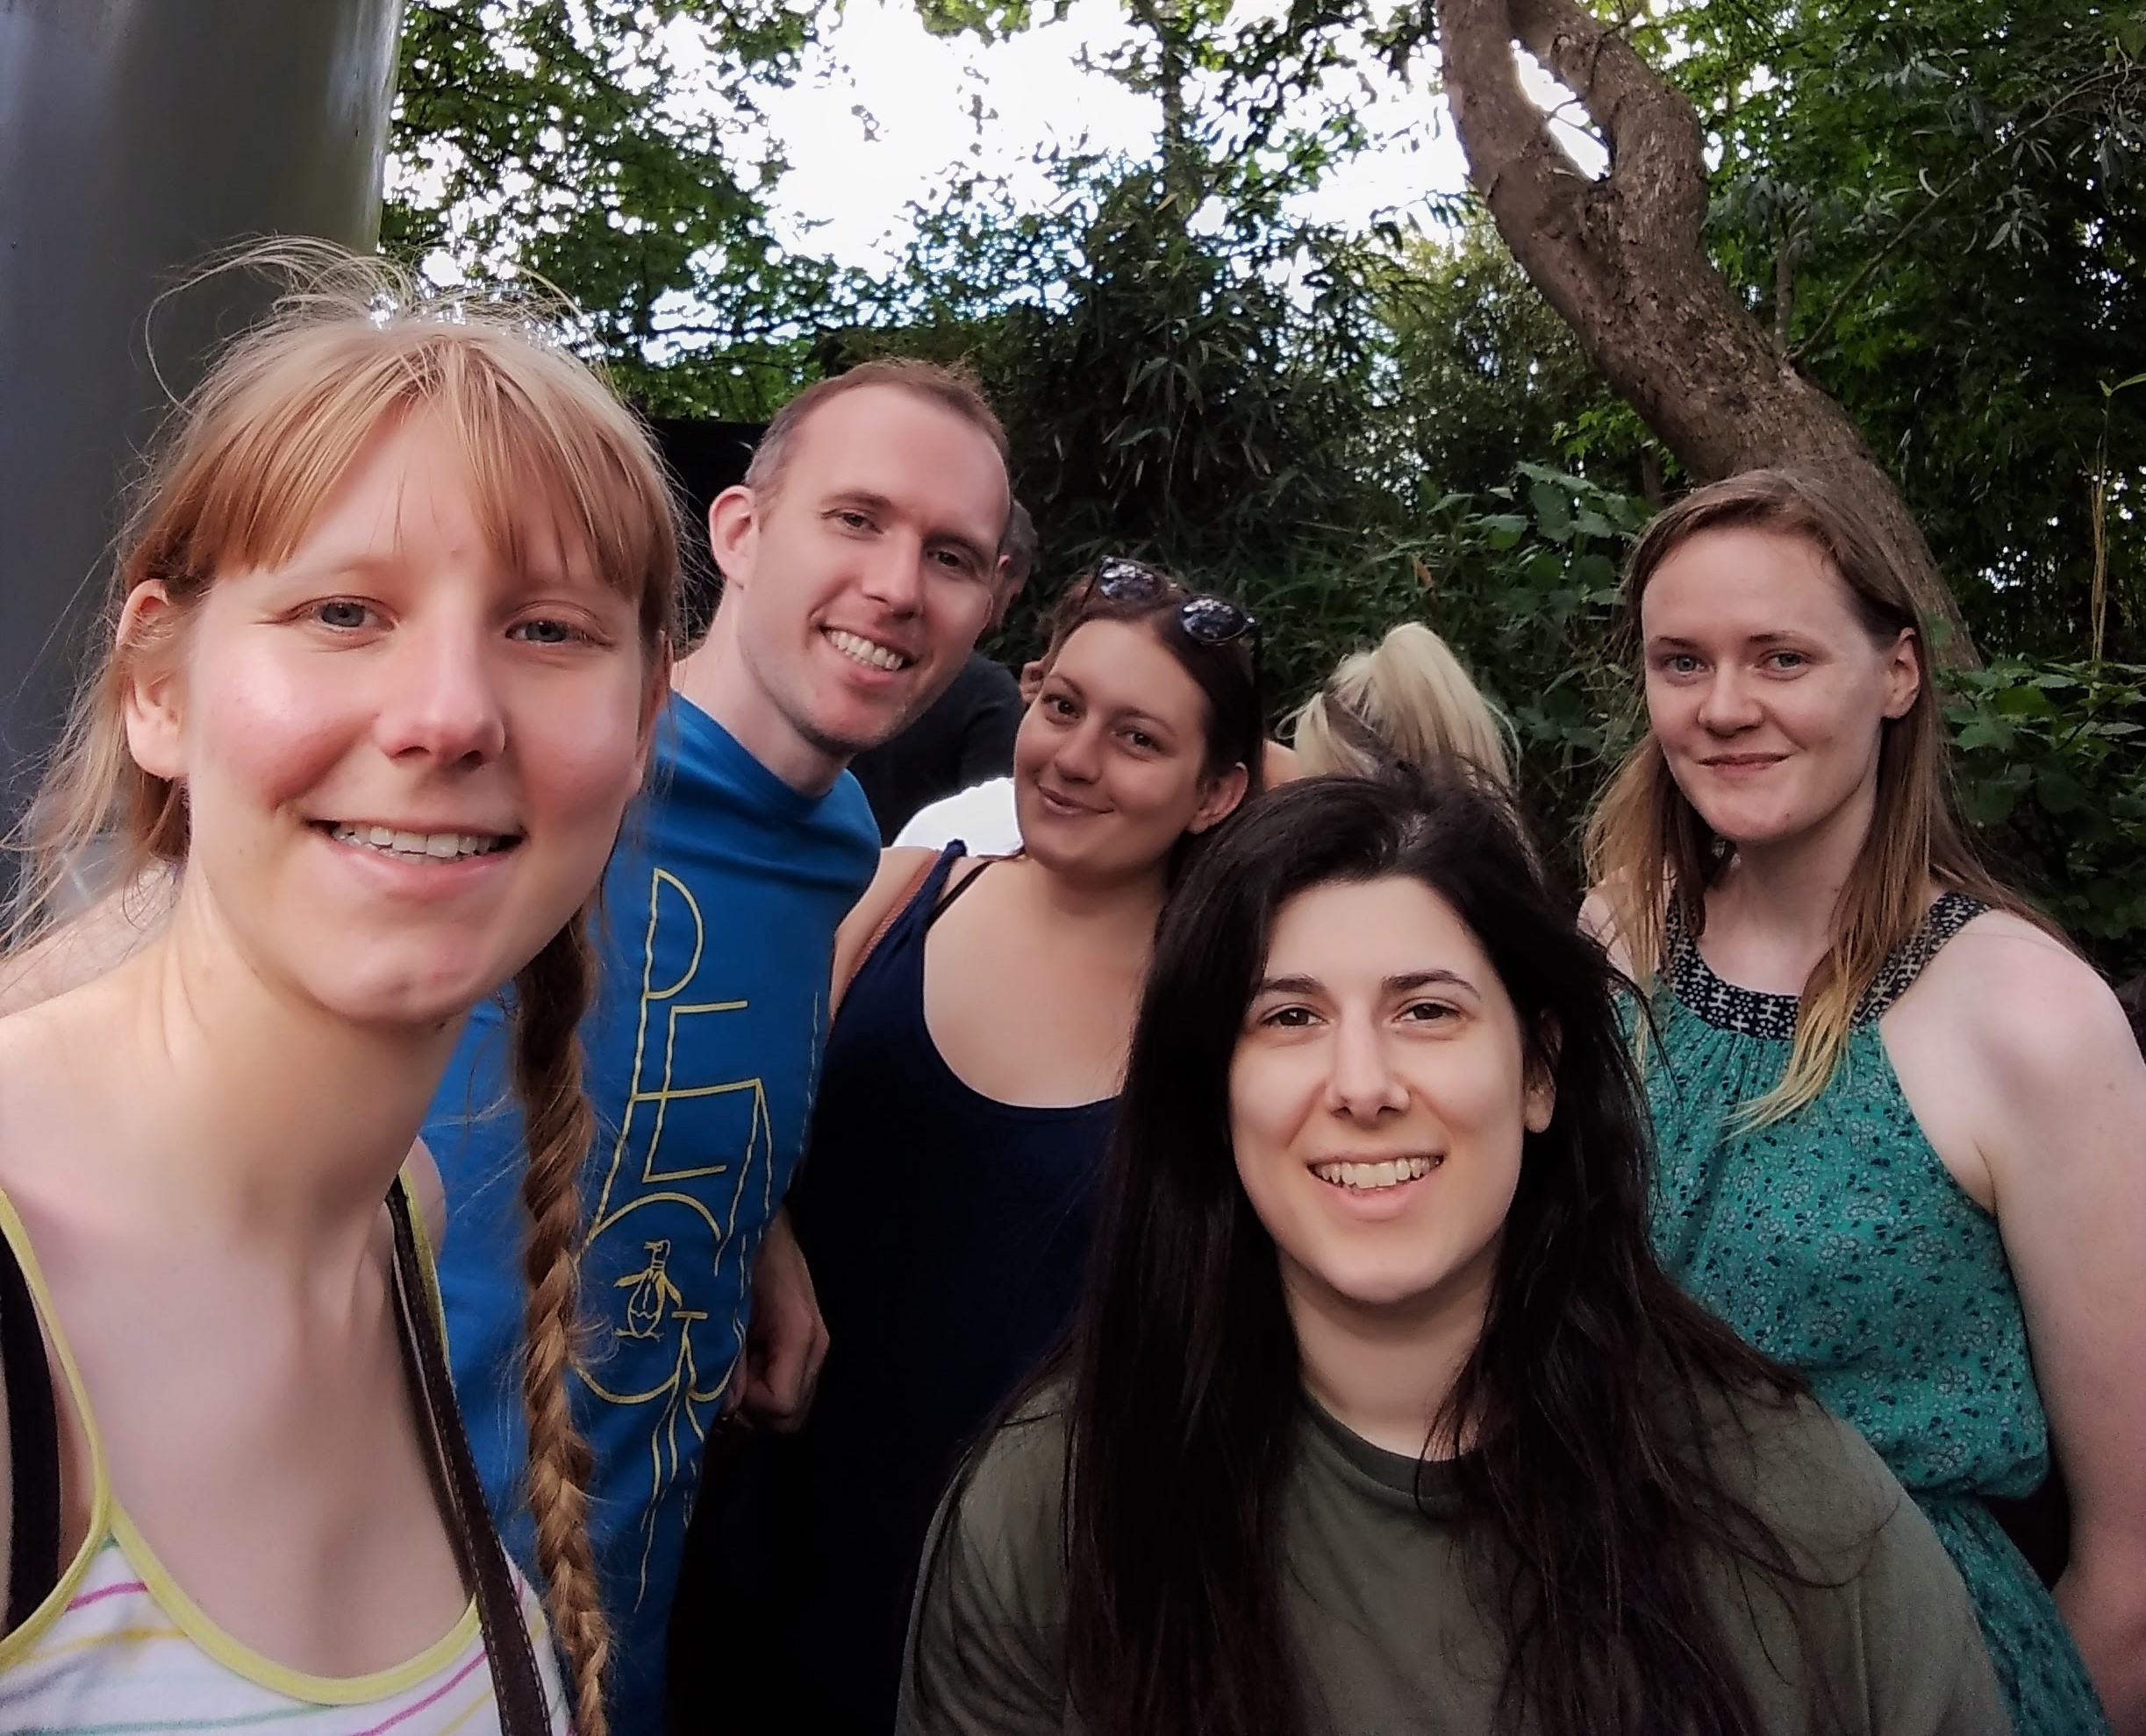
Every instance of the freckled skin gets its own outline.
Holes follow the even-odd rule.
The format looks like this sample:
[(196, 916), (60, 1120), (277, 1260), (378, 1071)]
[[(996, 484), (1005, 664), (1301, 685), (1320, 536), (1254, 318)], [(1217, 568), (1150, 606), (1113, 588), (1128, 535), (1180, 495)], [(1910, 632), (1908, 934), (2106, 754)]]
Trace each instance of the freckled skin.
[[(263, 977), (355, 1020), (425, 1023), (453, 1018), (512, 975), (588, 897), (643, 769), (652, 671), (638, 638), (637, 610), (550, 535), (533, 534), (524, 568), (511, 570), (487, 547), (457, 461), (436, 429), (422, 418), (383, 432), (331, 497), (291, 559), (280, 568), (227, 575), (211, 587), (186, 636), (181, 664), (136, 707), (131, 731), (138, 758), (185, 783), (193, 824), (185, 890), (213, 908), (215, 925)], [(335, 841), (316, 823), (336, 820), (516, 837), (511, 850), (453, 865), (398, 863)], [(548, 525), (542, 503), (530, 500), (529, 523)]]
[(1905, 716), (1920, 682), (1913, 639), (1875, 641), (1855, 612), (1851, 592), (1814, 545), (1799, 537), (1742, 526), (1699, 533), (1673, 551), (1654, 573), (1641, 599), (1649, 722), (1681, 790), (1714, 831), (1741, 847), (1792, 842), (1856, 811), (1865, 827), (1885, 718)]

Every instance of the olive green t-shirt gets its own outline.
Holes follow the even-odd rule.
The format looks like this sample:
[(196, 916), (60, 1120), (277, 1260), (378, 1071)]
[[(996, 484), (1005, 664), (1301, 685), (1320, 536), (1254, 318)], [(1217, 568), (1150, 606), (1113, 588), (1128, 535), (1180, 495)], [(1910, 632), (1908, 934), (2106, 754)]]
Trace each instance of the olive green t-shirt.
[[(1716, 1449), (1716, 1467), (1820, 1584), (1747, 1592), (1754, 1576), (1724, 1560), (1709, 1571), (1720, 1625), (1768, 1733), (1810, 1731), (1814, 1686), (1829, 1728), (1858, 1736), (2002, 1736), (2010, 1727), (1961, 1581), (1928, 1523), (1860, 1437), (1810, 1403), (1751, 1410)], [(1465, 1522), (1450, 1467), (1400, 1457), (1365, 1442), (1306, 1400), (1281, 1511), (1282, 1590), (1313, 1730), (1322, 1736), (1477, 1736), (1493, 1728), (1505, 1659), (1491, 1618), (1494, 1592), (1480, 1527)], [(1063, 1675), (1062, 1420), (1048, 1399), (1026, 1409), (991, 1440), (955, 1514), (941, 1511), (915, 1611), (898, 1729), (903, 1736), (1062, 1736), (1082, 1728), (1068, 1707)], [(1801, 1646), (1790, 1598), (1803, 1618)]]

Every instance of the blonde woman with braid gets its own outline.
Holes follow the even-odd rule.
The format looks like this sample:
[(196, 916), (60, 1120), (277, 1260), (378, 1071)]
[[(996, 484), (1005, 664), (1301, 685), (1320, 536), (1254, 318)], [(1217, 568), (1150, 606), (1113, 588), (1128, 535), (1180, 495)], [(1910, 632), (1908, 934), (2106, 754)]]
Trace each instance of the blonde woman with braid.
[[(0, 1021), (0, 1366), (6, 1375), (7, 1617), (0, 1647), (0, 1728), (60, 1732), (161, 1728), (311, 1732), (604, 1733), (604, 1638), (582, 1521), (581, 1447), (560, 1395), (575, 1311), (575, 1177), (592, 1137), (574, 1027), (590, 986), (583, 916), (647, 762), (667, 675), (678, 554), (662, 474), (633, 418), (525, 311), (426, 304), (376, 269), (311, 249), (279, 259), (306, 275), (278, 319), (236, 345), (177, 417), (115, 563), (106, 639), (39, 800), (18, 940), (34, 946), (63, 886), (163, 887), (166, 909), (139, 947), (84, 984)], [(490, 1529), (449, 1390), (425, 1237), (399, 1173), (469, 1011), (511, 982), (514, 1093), (527, 1125), (529, 1478), (551, 1617), (572, 1683), (564, 1690), (541, 1613)]]
[[(1661, 1149), (1654, 1235), (1669, 1272), (1760, 1349), (1799, 1371), (1826, 1406), (1862, 1431), (1928, 1515), (1963, 1575), (2021, 1736), (2146, 1733), (2146, 1084), (2122, 1012), (2111, 991), (2040, 915), (1979, 867), (1946, 800), (1941, 720), (1910, 593), (1898, 564), (1821, 482), (1757, 471), (1699, 489), (1654, 521), (1635, 552), (1626, 594), (1639, 639), (1649, 730), (1602, 799), (1590, 830), (1592, 921), (1652, 1003), (1637, 1030)], [(2071, 1504), (2046, 1590), (1992, 1508), (2041, 1486), (2054, 1459)]]
[(1420, 623), (1406, 622), (1390, 630), (1377, 647), (1346, 657), (1323, 687), (1295, 714), (1291, 725), (1297, 776), (1335, 773), (1370, 776), (1398, 761), (1432, 773), (1461, 762), (1475, 766), (1507, 788), (1512, 784), (1511, 726), (1485, 699), (1442, 638)]

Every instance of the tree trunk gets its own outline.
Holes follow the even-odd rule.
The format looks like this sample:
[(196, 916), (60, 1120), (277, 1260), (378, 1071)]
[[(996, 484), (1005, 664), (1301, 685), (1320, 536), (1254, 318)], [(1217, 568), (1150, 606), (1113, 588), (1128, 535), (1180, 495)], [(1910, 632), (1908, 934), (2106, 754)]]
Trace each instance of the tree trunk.
[[(1792, 466), (1822, 473), (1900, 561), (1942, 661), (1967, 666), (1978, 661), (1955, 602), (1908, 505), (1846, 412), (1799, 371), (1714, 268), (1702, 243), (1708, 191), (1699, 118), (1688, 100), (1651, 69), (1619, 32), (1569, 0), (1435, 0), (1445, 85), (1473, 182), (1523, 270), (1571, 327), (1588, 356), (1692, 475), (1708, 480), (1760, 466)], [(1524, 46), (1577, 96), (1608, 144), (1611, 168), (1599, 182), (1582, 174), (1552, 136), (1545, 117), (1520, 86), (1514, 43)]]

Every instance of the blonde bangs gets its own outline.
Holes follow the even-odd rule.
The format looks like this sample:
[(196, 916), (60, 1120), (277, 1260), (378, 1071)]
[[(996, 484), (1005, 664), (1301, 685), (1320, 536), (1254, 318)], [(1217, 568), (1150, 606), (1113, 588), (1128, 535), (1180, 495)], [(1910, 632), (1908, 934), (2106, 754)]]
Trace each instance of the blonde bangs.
[(640, 600), (643, 637), (651, 646), (669, 636), (679, 563), (676, 507), (657, 455), (640, 424), (579, 361), (483, 324), (430, 320), (269, 332), (234, 352), (225, 374), (190, 414), (179, 443), (184, 455), (155, 493), (156, 516), (122, 576), (122, 592), (154, 577), (192, 595), (216, 573), (280, 565), (290, 560), (319, 511), (372, 439), (408, 416), (435, 416), (458, 454), (490, 552), (514, 568), (528, 564), (532, 534), (550, 534), (569, 566), (584, 562), (612, 590)]

